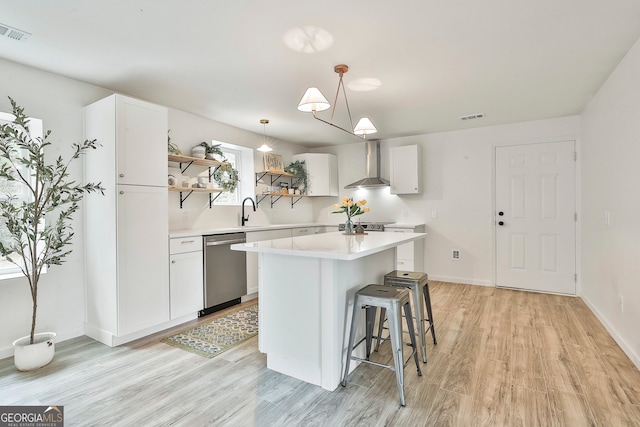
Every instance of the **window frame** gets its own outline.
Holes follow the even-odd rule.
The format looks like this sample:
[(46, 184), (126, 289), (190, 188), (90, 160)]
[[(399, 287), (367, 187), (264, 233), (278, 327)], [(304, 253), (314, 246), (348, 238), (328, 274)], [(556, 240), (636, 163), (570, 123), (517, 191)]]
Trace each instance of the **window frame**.
[[(24, 276), (20, 268), (4, 257), (0, 255), (0, 280), (10, 279)], [(32, 138), (41, 140), (44, 136), (42, 120), (37, 118), (29, 117), (27, 128)], [(12, 123), (15, 117), (12, 113), (0, 112), (0, 125)], [(16, 195), (18, 201), (27, 200), (32, 200), (32, 195), (26, 191), (26, 187), (22, 185), (22, 194)], [(20, 165), (21, 169), (23, 172), (23, 176), (31, 176), (32, 180), (32, 184), (35, 184), (35, 178), (27, 167)], [(8, 198), (7, 194), (0, 192), (0, 198)], [(47, 270), (46, 266), (42, 269), (42, 274), (45, 274)]]

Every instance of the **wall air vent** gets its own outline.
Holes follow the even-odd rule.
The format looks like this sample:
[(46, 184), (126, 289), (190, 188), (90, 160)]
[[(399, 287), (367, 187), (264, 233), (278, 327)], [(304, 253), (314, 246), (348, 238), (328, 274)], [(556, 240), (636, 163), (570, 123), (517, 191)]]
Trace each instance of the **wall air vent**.
[(31, 34), (21, 30), (0, 23), (0, 36), (9, 38), (18, 41), (23, 41), (27, 39)]
[(467, 120), (472, 120), (477, 119), (484, 118), (484, 113), (476, 113), (478, 114), (473, 114), (461, 116), (460, 115), (459, 119), (464, 121)]

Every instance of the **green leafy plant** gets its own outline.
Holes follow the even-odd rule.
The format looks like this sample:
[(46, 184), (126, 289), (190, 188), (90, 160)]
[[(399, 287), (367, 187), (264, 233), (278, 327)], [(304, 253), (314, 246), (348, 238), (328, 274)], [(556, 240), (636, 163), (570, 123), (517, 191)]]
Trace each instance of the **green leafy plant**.
[(171, 138), (170, 134), (171, 130), (169, 129), (167, 133), (168, 141), (168, 152), (169, 154), (178, 155), (182, 155), (182, 154), (181, 150), (177, 147), (177, 145), (171, 142)]
[(206, 151), (204, 152), (207, 154), (214, 154), (220, 156), (221, 161), (226, 161), (226, 159), (223, 153), (220, 148), (220, 144), (208, 144), (208, 143), (204, 141), (197, 145), (204, 147)]
[(73, 214), (79, 209), (79, 203), (86, 193), (99, 192), (104, 195), (104, 189), (100, 183), (89, 183), (82, 185), (70, 179), (68, 169), (72, 161), (77, 159), (89, 149), (95, 149), (99, 146), (95, 140), (73, 144), (73, 154), (67, 162), (60, 155), (53, 164), (45, 164), (44, 148), (52, 144), (46, 141), (52, 131), (47, 131), (43, 138), (35, 138), (31, 136), (28, 129), (29, 119), (13, 99), (9, 98), (15, 118), (12, 122), (0, 125), (0, 177), (8, 182), (14, 182), (25, 188), (28, 197), (20, 200), (14, 195), (9, 195), (0, 202), (0, 220), (7, 231), (3, 234), (9, 237), (0, 243), (0, 254), (18, 267), (29, 283), (32, 300), (32, 320), (30, 336), (30, 344), (34, 342), (37, 308), (38, 286), (44, 268), (53, 265), (62, 265), (63, 259), (73, 251), (65, 247), (70, 244), (74, 234), (71, 224)]
[(296, 186), (300, 189), (301, 194), (306, 194), (308, 186), (308, 177), (305, 166), (305, 160), (297, 160), (292, 162), (284, 168), (284, 171), (293, 175), (296, 179), (295, 183), (291, 186), (297, 187)]

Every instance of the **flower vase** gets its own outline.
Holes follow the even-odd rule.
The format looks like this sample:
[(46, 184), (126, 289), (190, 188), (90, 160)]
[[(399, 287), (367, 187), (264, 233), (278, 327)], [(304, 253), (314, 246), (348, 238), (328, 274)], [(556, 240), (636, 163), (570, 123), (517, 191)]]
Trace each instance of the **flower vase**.
[(344, 233), (347, 234), (353, 234), (355, 231), (354, 225), (351, 219), (352, 218), (348, 218), (346, 222), (345, 221), (345, 226)]

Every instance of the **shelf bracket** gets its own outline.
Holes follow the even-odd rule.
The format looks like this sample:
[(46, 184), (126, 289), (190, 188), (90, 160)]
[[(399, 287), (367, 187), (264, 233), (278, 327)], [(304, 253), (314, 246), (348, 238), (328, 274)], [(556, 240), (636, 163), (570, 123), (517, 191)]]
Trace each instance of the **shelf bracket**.
[(262, 195), (262, 197), (259, 195), (256, 196), (256, 207), (258, 207), (260, 202), (262, 202), (265, 198), (269, 196), (269, 194), (265, 194), (267, 195)]
[(211, 171), (211, 168), (213, 167), (209, 167), (209, 182), (212, 182), (212, 178), (215, 173), (220, 167), (222, 165), (218, 165), (213, 168), (213, 171)]
[(277, 197), (274, 202), (273, 197), (275, 196), (271, 196), (271, 208), (273, 208), (273, 206), (276, 202), (282, 198), (282, 196), (277, 196)]
[(292, 199), (291, 197), (291, 207), (293, 210), (294, 205), (302, 199), (302, 197), (298, 197), (298, 198), (293, 197)]
[(193, 163), (193, 161), (189, 161), (185, 167), (184, 166), (184, 170), (182, 167), (183, 163), (181, 162), (179, 163), (179, 167), (182, 173), (186, 172), (186, 171)]
[(183, 192), (181, 191), (179, 192), (180, 196), (180, 209), (184, 208), (183, 207), (183, 203), (193, 192), (193, 190), (190, 190), (187, 195), (183, 198)]
[(209, 208), (211, 209), (213, 205), (213, 202), (223, 193), (219, 192), (215, 197), (212, 197), (212, 193), (209, 193)]

